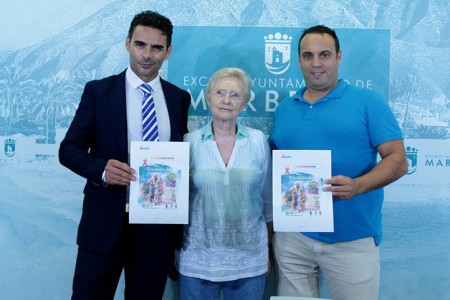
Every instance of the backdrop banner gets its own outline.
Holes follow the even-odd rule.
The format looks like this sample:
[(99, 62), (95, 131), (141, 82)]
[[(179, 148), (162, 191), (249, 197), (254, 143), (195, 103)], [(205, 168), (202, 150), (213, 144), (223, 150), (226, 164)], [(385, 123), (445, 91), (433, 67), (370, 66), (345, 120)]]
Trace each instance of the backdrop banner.
[[(298, 41), (304, 28), (282, 27), (259, 27), (177, 26), (174, 30), (174, 38), (183, 50), (173, 52), (168, 63), (168, 79), (191, 93), (192, 103), (189, 113), (191, 117), (191, 122), (198, 121), (198, 126), (203, 124), (201, 117), (208, 116), (205, 91), (207, 83), (211, 75), (220, 68), (229, 67), (239, 67), (245, 70), (251, 78), (252, 92), (250, 101), (245, 111), (241, 114), (241, 118), (252, 118), (246, 121), (253, 127), (264, 130), (267, 135), (270, 128), (270, 120), (279, 102), (292, 95), (299, 89), (306, 86), (299, 67), (298, 52)], [(384, 29), (337, 29), (343, 55), (340, 67), (340, 77), (353, 85), (378, 91), (388, 102), (389, 96), (390, 42), (390, 30)]]

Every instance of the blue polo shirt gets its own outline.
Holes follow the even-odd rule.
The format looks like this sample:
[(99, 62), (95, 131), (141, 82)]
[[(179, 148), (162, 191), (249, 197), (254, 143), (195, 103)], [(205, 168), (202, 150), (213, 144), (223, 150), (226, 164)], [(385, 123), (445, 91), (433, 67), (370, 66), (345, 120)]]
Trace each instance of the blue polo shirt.
[[(383, 142), (404, 138), (394, 116), (386, 101), (376, 92), (351, 86), (341, 79), (338, 84), (324, 97), (312, 104), (305, 100), (302, 96), (306, 88), (302, 88), (293, 96), (282, 101), (274, 114), (273, 125), (269, 139), (272, 149), (295, 150), (331, 150), (332, 156), (332, 175), (342, 175), (354, 178), (361, 176), (374, 168), (377, 162), (377, 152), (376, 147)], [(334, 219), (334, 232), (324, 233), (319, 232), (303, 233), (309, 237), (324, 242), (331, 243), (354, 240), (373, 236), (378, 245), (381, 241), (382, 236), (381, 227), (381, 210), (384, 196), (383, 189), (376, 189), (347, 200), (333, 199)]]

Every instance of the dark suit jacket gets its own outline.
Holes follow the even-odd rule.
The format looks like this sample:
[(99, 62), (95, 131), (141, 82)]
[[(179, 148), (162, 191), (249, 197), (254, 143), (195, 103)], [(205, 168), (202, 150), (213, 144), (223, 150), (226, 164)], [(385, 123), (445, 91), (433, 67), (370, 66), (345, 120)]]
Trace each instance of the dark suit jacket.
[[(118, 241), (125, 215), (126, 187), (113, 185), (105, 187), (102, 184), (102, 174), (109, 159), (114, 159), (124, 162), (128, 162), (127, 118), (126, 113), (126, 81), (125, 72), (99, 80), (95, 80), (87, 83), (83, 92), (80, 103), (73, 120), (59, 148), (59, 157), (60, 163), (82, 177), (86, 178), (82, 216), (79, 225), (77, 240), (79, 246), (97, 252), (106, 252), (111, 250)], [(187, 118), (190, 101), (190, 94), (168, 82), (161, 79), (162, 88), (164, 93), (169, 114), (171, 130), (171, 141), (182, 141), (184, 134), (188, 132), (187, 125)], [(161, 239), (171, 242), (175, 248), (181, 246), (180, 225), (141, 225), (148, 227), (148, 231), (152, 236), (161, 235)]]

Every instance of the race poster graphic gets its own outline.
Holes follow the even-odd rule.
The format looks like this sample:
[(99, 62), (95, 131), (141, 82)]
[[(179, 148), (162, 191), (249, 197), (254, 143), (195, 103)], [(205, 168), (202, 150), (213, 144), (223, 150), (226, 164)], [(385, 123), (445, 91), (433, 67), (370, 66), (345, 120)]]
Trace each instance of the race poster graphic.
[(273, 195), (274, 227), (275, 231), (294, 232), (332, 232), (334, 228), (333, 223), (333, 215), (332, 196), (330, 192), (323, 192), (324, 180), (331, 177), (331, 151), (327, 150), (320, 150), (316, 151), (308, 150), (273, 150)]
[(129, 203), (130, 223), (181, 224), (187, 224), (188, 220), (189, 156), (189, 143), (179, 142), (137, 142), (131, 142), (130, 166), (135, 169), (136, 180), (131, 182), (130, 187), (130, 199)]

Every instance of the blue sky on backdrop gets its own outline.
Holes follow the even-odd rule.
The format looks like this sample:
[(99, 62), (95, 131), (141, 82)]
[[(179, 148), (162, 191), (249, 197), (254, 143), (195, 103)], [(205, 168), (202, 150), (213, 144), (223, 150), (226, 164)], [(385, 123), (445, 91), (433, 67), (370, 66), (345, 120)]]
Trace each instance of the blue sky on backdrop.
[[(59, 0), (56, 2), (53, 0), (39, 0), (35, 1), (27, 0), (16, 0), (12, 1), (4, 1), (1, 6), (0, 15), (0, 26), (1, 30), (0, 37), (0, 52), (28, 47), (33, 45), (57, 34), (67, 29), (88, 17), (103, 7), (116, 0), (95, 0), (91, 1), (79, 0)], [(50, 22), (45, 22), (49, 18), (53, 20)]]

